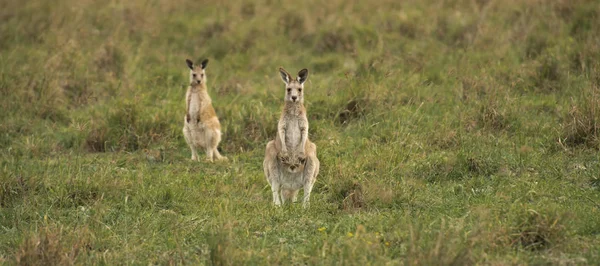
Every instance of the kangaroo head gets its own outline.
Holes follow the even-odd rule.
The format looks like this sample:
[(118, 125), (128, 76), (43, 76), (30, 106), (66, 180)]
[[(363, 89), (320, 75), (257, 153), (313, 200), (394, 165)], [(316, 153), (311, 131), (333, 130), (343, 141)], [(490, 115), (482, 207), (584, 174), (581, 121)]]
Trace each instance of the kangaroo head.
[(303, 171), (305, 166), (306, 158), (302, 158), (295, 156), (291, 156), (284, 160), (282, 160), (282, 164), (285, 169), (290, 173), (298, 173)]
[(191, 60), (187, 59), (186, 58), (186, 62), (190, 70), (190, 85), (206, 84), (206, 80), (205, 69), (208, 63), (208, 59), (204, 59), (201, 63), (202, 64), (198, 65), (194, 64)]
[(298, 76), (295, 80), (285, 69), (279, 68), (280, 75), (285, 84), (286, 91), (285, 102), (296, 102), (303, 103), (303, 83), (307, 80), (308, 76), (308, 69), (303, 69), (298, 72)]

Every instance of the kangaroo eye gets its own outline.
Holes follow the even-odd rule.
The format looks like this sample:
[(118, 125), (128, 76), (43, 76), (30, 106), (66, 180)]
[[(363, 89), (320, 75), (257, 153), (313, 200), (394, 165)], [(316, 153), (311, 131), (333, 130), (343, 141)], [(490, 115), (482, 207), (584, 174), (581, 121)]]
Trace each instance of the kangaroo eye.
[(287, 88), (287, 92), (291, 92), (291, 88)]
[(194, 78), (198, 75), (194, 73), (193, 76)]
[(302, 92), (302, 91), (301, 87), (299, 90), (298, 88), (298, 92)]

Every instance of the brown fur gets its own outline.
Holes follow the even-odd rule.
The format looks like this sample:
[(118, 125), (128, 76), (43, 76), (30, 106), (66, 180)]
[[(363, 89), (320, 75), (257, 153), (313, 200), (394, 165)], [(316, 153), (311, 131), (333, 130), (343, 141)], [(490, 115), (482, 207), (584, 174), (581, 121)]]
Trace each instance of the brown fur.
[(296, 202), (298, 193), (301, 188), (304, 188), (303, 206), (308, 207), (310, 198), (310, 194), (315, 181), (319, 173), (320, 163), (317, 157), (317, 146), (309, 140), (303, 152), (306, 156), (305, 159), (294, 153), (285, 158), (280, 157), (280, 151), (277, 147), (276, 142), (272, 140), (267, 144), (265, 152), (265, 158), (263, 162), (263, 167), (267, 180), (271, 186), (273, 194), (273, 198), (275, 205), (279, 206), (289, 200)]
[(202, 66), (194, 65), (189, 60), (188, 65), (190, 68), (190, 85), (186, 93), (186, 113), (184, 119), (184, 124), (183, 131), (185, 139), (189, 146), (192, 152), (192, 160), (198, 160), (197, 149), (202, 147), (206, 152), (208, 161), (227, 159), (226, 157), (221, 156), (217, 148), (218, 145), (221, 140), (221, 125), (214, 109), (212, 105), (212, 101), (207, 91), (205, 72), (206, 63), (209, 61), (205, 59)]
[(221, 126), (217, 116), (211, 100), (207, 92), (206, 84), (201, 84), (194, 86), (190, 86), (190, 91), (197, 91), (198, 93), (193, 94), (188, 92), (188, 97), (186, 103), (186, 114), (188, 119), (193, 116), (190, 113), (190, 103), (193, 99), (198, 101), (201, 107), (198, 111), (196, 117), (198, 117), (200, 122), (204, 124), (208, 127), (221, 130)]
[(274, 204), (278, 206), (291, 198), (294, 202), (300, 188), (304, 188), (303, 206), (308, 208), (311, 191), (319, 171), (320, 163), (317, 157), (316, 145), (308, 139), (308, 130), (309, 126), (305, 108), (303, 104), (303, 84), (308, 76), (308, 70), (304, 69), (300, 71), (298, 78), (292, 79), (288, 72), (280, 67), (280, 74), (286, 86), (285, 104), (282, 111), (275, 140), (267, 143), (263, 165), (265, 175), (271, 187)]
[[(302, 103), (292, 104), (287, 102), (284, 106), (280, 117), (280, 121), (284, 121), (289, 122), (290, 118), (295, 118), (300, 119), (304, 121), (308, 124), (308, 120), (306, 116), (306, 109)], [(275, 144), (278, 150), (282, 151), (282, 142), (280, 134), (276, 134), (276, 140)], [(286, 152), (290, 149), (294, 150), (297, 149), (301, 151), (303, 150), (303, 147), (292, 147), (288, 144), (286, 148)]]

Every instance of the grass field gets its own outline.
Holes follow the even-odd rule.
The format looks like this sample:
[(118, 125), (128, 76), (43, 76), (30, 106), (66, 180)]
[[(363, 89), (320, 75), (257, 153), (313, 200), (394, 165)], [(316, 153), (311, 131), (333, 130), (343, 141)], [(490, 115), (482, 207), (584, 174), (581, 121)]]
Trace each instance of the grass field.
[[(194, 1), (150, 0), (110, 1), (76, 0), (1, 0), (0, 6), (0, 264), (36, 265), (77, 264), (180, 264), (235, 265), (246, 264), (429, 265), (598, 264), (600, 260), (600, 6), (596, 0), (474, 0), (288, 1), (268, 0)], [(304, 89), (312, 142), (316, 142), (322, 169), (312, 194), (310, 209), (304, 210), (299, 203), (275, 209), (262, 168), (265, 144), (274, 137), (285, 91), (277, 70), (281, 65), (294, 74), (306, 67), (311, 73)], [(222, 153), (231, 160), (217, 163), (192, 162), (181, 132), (188, 75), (185, 59), (210, 58), (207, 70), (209, 92), (223, 128)]]

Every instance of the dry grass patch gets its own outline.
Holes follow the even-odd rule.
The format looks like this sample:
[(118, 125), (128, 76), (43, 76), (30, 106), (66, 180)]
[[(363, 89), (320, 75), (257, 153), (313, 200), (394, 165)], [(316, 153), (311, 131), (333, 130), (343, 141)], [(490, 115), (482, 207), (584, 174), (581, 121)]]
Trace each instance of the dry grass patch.
[(19, 247), (15, 257), (17, 265), (72, 265), (77, 264), (77, 258), (82, 254), (87, 252), (92, 249), (92, 243), (90, 238), (91, 234), (87, 228), (78, 228), (72, 231), (54, 226), (47, 226), (39, 229), (38, 233), (32, 235), (24, 240)]
[(560, 244), (565, 235), (565, 226), (562, 224), (565, 219), (564, 215), (560, 215), (555, 213), (542, 213), (531, 209), (525, 211), (519, 216), (517, 216), (507, 240), (508, 240), (511, 246), (522, 248), (529, 250), (536, 251), (547, 249)]
[(572, 107), (568, 114), (566, 115), (565, 122), (562, 127), (562, 137), (559, 138), (559, 143), (568, 147), (573, 147), (582, 146), (595, 149), (600, 149), (600, 115), (599, 92), (598, 87), (593, 87), (580, 103), (573, 102)]
[(343, 110), (338, 113), (338, 120), (337, 118), (338, 123), (344, 125), (349, 123), (353, 120), (363, 117), (368, 109), (368, 100), (364, 99), (352, 99), (344, 106)]

